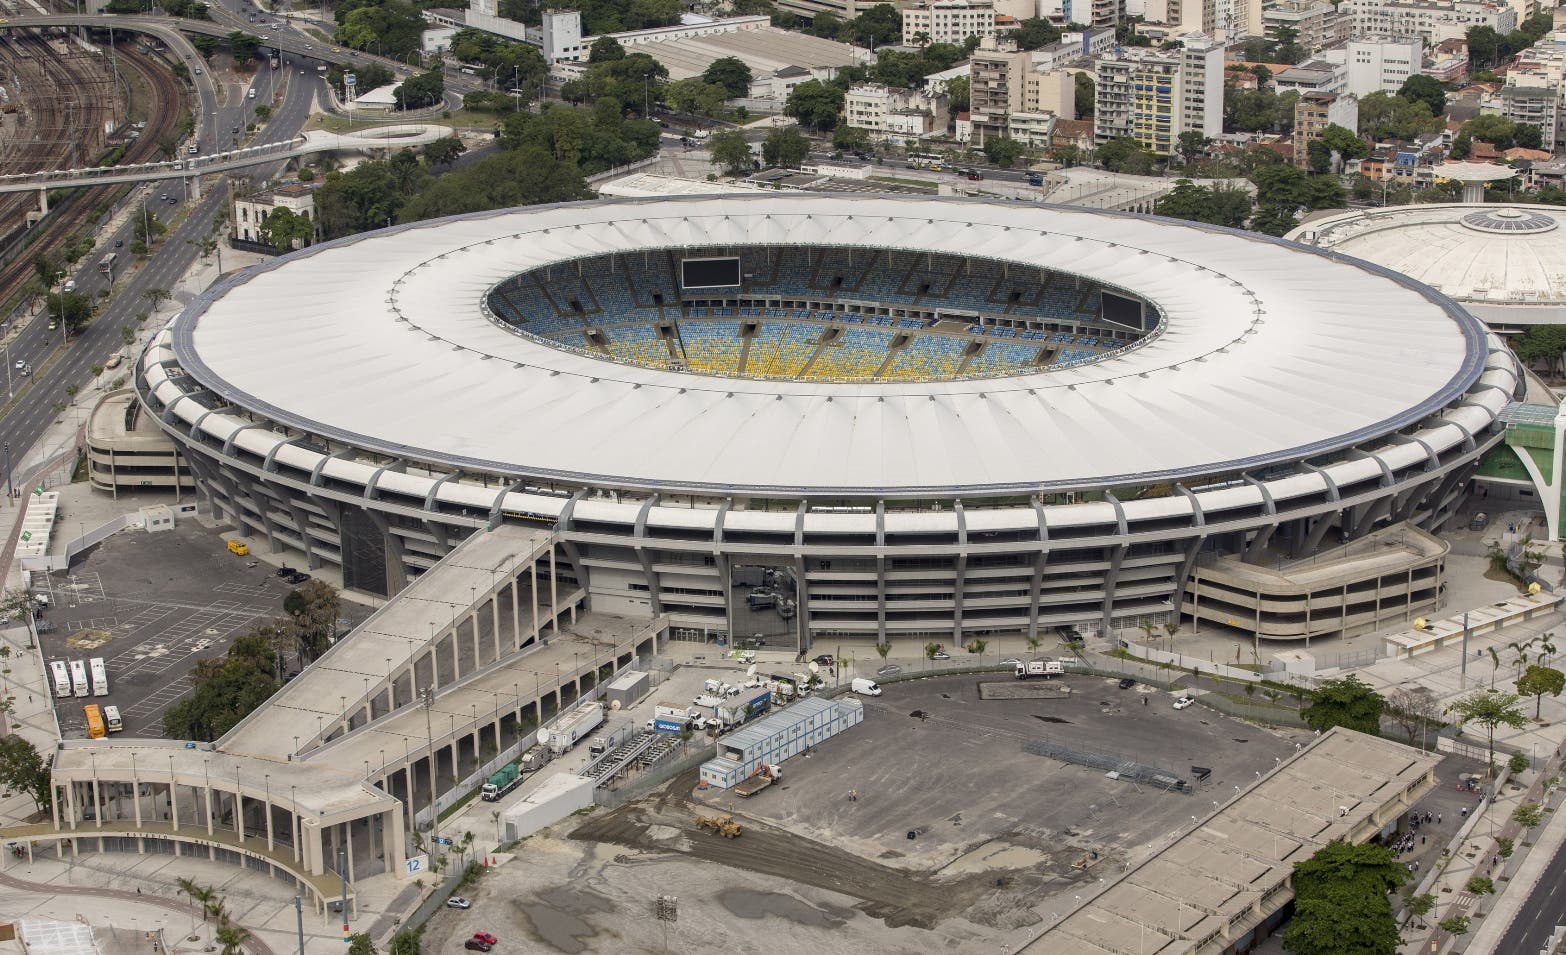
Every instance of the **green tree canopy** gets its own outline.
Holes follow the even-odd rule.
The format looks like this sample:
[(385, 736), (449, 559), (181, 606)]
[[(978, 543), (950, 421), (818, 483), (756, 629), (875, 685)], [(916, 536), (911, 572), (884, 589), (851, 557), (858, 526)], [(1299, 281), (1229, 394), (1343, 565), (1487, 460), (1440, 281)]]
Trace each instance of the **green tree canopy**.
[(836, 126), (845, 98), (843, 91), (818, 80), (810, 80), (795, 87), (785, 103), (785, 114), (795, 118), (802, 124), (818, 130), (829, 130)]
[(1048, 20), (1041, 18), (1030, 18), (1021, 21), (1019, 28), (1010, 32), (1009, 36), (1015, 40), (1020, 50), (1033, 50), (1057, 42), (1061, 37), (1061, 30)]
[(400, 59), (421, 48), (424, 21), (419, 7), (407, 0), (341, 0), (334, 11), (337, 25), (335, 37), (338, 42), (352, 48)]
[(1003, 136), (989, 137), (983, 147), (985, 155), (990, 162), (1001, 168), (1010, 168), (1013, 164), (1024, 152), (1023, 144), (1012, 138)]
[(1385, 703), (1384, 699), (1368, 685), (1351, 675), (1342, 679), (1324, 681), (1315, 691), (1311, 705), (1302, 711), (1302, 715), (1313, 729), (1323, 732), (1337, 725), (1374, 735), (1379, 735), (1381, 717)]
[(724, 89), (728, 98), (739, 98), (748, 96), (753, 77), (751, 69), (744, 61), (734, 57), (724, 57), (711, 62), (702, 75), (702, 79)]
[(13, 733), (0, 738), (0, 785), (9, 790), (25, 793), (33, 800), (37, 811), (45, 812), (51, 807), (51, 773), (52, 757), (46, 758), (22, 736)]
[(450, 136), (431, 142), (424, 147), (424, 159), (429, 166), (449, 166), (459, 157), (467, 151), (467, 147), (460, 137)]
[(1252, 201), (1249, 193), (1240, 188), (1228, 185), (1200, 186), (1187, 179), (1179, 179), (1173, 189), (1156, 200), (1155, 211), (1158, 215), (1236, 228), (1243, 228), (1252, 211)]
[(248, 62), (256, 57), (260, 46), (260, 37), (236, 29), (228, 34), (227, 39), (231, 53), (237, 63), (243, 64)]
[(771, 129), (763, 143), (763, 160), (768, 166), (798, 168), (808, 156), (811, 142), (794, 128), (789, 127)]
[(164, 735), (174, 739), (210, 741), (225, 733), (272, 695), (280, 687), (275, 678), (276, 658), (270, 639), (257, 633), (249, 633), (235, 640), (224, 658), (198, 660), (192, 672), (194, 687), (190, 695), (168, 709), (164, 715)]
[(1412, 101), (1377, 91), (1360, 98), (1359, 121), (1359, 133), (1373, 140), (1411, 140), (1422, 134), (1438, 132), (1445, 127), (1443, 121), (1432, 113), (1428, 103)]
[(314, 225), (310, 219), (287, 208), (279, 207), (270, 211), (257, 230), (263, 242), (280, 251), (285, 252), (308, 245), (313, 237)]
[(47, 306), (50, 317), (63, 325), (67, 333), (76, 331), (84, 327), (91, 318), (93, 311), (92, 299), (86, 293), (74, 291), (52, 293), (47, 296)]
[(1115, 172), (1130, 174), (1145, 175), (1151, 172), (1156, 160), (1155, 156), (1135, 140), (1128, 137), (1122, 137), (1109, 140), (1097, 148), (1096, 156), (1105, 169)]
[(400, 109), (413, 109), (432, 106), (441, 102), (444, 94), (444, 75), (442, 69), (436, 68), (425, 72), (411, 76), (393, 90), (393, 94)]
[(1331, 841), (1310, 858), (1296, 864), (1294, 872), (1295, 915), (1284, 934), (1284, 947), (1297, 955), (1394, 955), (1401, 941), (1388, 896), (1408, 879), (1411, 873), (1384, 846)]
[(1096, 84), (1093, 76), (1086, 72), (1077, 72), (1074, 81), (1075, 110), (1078, 118), (1090, 118), (1094, 115), (1096, 98)]
[(1524, 673), (1516, 682), (1519, 693), (1524, 696), (1534, 696), (1536, 700), (1536, 720), (1540, 718), (1543, 695), (1559, 696), (1566, 688), (1566, 674), (1556, 668), (1539, 665), (1529, 665)]
[(624, 59), (625, 51), (620, 43), (612, 36), (605, 35), (595, 38), (589, 49), (588, 63), (593, 64), (614, 61)]
[(713, 132), (707, 140), (707, 147), (712, 161), (722, 167), (731, 175), (740, 175), (748, 172), (752, 169), (753, 157), (749, 143), (742, 131), (736, 129)]
[(1433, 116), (1442, 116), (1446, 111), (1446, 91), (1442, 84), (1431, 76), (1416, 74), (1408, 77), (1398, 90), (1396, 96), (1414, 103), (1422, 102), (1426, 104)]

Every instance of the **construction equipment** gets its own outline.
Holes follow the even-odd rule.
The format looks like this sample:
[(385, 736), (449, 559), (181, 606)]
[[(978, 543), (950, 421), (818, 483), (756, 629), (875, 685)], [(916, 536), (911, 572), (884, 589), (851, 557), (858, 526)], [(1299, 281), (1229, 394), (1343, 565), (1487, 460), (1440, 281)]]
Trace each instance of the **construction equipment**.
[(736, 838), (742, 834), (743, 830), (740, 824), (735, 821), (731, 815), (727, 814), (712, 816), (697, 815), (695, 821), (698, 829), (710, 829), (714, 834), (718, 834), (730, 839)]
[(733, 793), (743, 798), (748, 798), (763, 790), (771, 785), (782, 776), (782, 771), (780, 766), (769, 764), (762, 764), (745, 780), (732, 788)]

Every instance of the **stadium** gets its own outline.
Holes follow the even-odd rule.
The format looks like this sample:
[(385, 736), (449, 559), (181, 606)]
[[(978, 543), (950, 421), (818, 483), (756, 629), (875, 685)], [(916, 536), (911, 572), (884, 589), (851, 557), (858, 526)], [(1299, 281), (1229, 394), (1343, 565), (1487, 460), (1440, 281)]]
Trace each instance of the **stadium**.
[[(346, 587), (394, 594), (469, 535), (509, 523), (553, 530), (559, 577), (582, 588), (591, 610), (667, 617), (674, 637), (754, 639), (802, 649), (826, 638), (955, 641), (1072, 627), (1091, 633), (1176, 615), (1195, 568), (1221, 562), (1274, 565), (1313, 556), (1395, 525), (1436, 532), (1452, 517), (1479, 458), (1502, 439), (1496, 420), (1521, 384), (1513, 357), (1484, 326), (1446, 296), (1384, 267), (1248, 233), (1134, 215), (1001, 202), (776, 194), (578, 203), (495, 212), (403, 226), (303, 250), (214, 284), (141, 355), (135, 382), (141, 405), (177, 443), (212, 514), (316, 566), (340, 565)], [(1335, 612), (1344, 626), (1385, 598), (1379, 581), (1372, 596), (1346, 584)], [(1434, 603), (1440, 572), (1406, 580), (1405, 605)], [(1292, 637), (1284, 609), (1272, 638)]]

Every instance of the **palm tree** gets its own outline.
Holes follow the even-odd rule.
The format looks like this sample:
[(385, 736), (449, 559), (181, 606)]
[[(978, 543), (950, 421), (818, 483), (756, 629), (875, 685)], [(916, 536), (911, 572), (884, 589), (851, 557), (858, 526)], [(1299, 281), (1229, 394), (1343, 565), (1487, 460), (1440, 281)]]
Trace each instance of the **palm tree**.
[(884, 663), (887, 659), (891, 650), (890, 644), (886, 642), (877, 643), (876, 650), (883, 662)]
[(930, 44), (932, 40), (929, 34), (923, 30), (915, 33), (912, 37), (914, 44), (922, 49)]
[(1035, 634), (1031, 634), (1026, 639), (1030, 652), (1036, 654), (1038, 651), (1042, 642), (1040, 638)]
[(250, 933), (241, 926), (229, 924), (225, 924), (218, 928), (215, 934), (215, 939), (221, 947), (222, 955), (241, 955), (243, 943), (248, 939)]
[(969, 647), (980, 656), (980, 664), (982, 667), (982, 660), (984, 652), (987, 649), (988, 641), (983, 639), (975, 639), (970, 642)]

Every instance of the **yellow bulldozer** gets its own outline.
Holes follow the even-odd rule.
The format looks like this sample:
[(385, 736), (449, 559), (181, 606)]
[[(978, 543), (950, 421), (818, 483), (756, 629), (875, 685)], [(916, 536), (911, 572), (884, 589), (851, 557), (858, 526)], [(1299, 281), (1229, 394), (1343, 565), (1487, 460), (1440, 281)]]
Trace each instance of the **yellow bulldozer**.
[(735, 821), (731, 815), (724, 814), (713, 816), (697, 815), (695, 821), (698, 829), (709, 829), (715, 833), (731, 839), (740, 836), (743, 830), (740, 824)]

